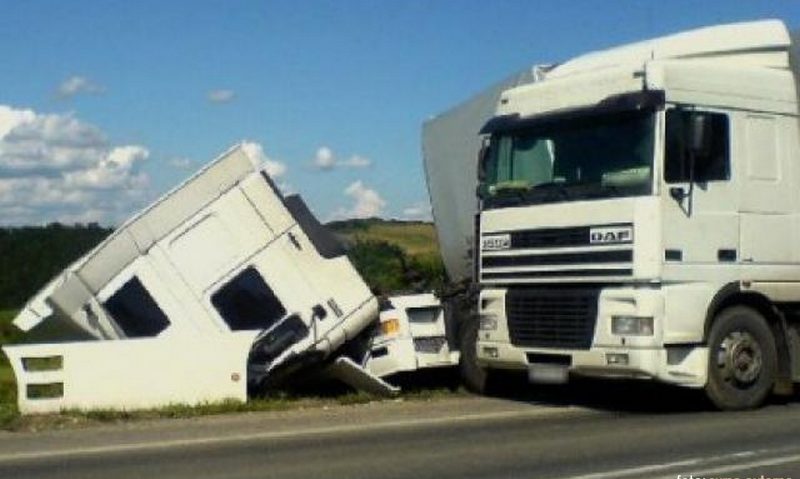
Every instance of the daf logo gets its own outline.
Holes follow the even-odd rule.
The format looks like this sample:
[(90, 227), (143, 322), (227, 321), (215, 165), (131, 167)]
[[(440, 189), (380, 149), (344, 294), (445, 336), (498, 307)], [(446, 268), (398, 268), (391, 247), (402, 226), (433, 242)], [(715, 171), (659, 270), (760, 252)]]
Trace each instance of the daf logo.
[(511, 241), (510, 234), (502, 234), (498, 235), (487, 235), (482, 237), (482, 251), (493, 251), (509, 249), (511, 246)]
[(589, 238), (591, 244), (627, 243), (632, 241), (633, 237), (633, 230), (631, 226), (626, 226), (622, 227), (609, 227), (591, 228)]

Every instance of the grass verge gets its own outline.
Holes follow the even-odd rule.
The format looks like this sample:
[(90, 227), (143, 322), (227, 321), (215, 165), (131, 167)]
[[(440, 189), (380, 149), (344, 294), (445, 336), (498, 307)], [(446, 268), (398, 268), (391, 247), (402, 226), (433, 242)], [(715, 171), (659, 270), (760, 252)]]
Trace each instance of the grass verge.
[[(19, 416), (16, 404), (16, 387), (13, 372), (7, 358), (4, 354), (0, 354), (0, 428), (4, 428), (7, 424), (12, 424)], [(0, 310), (0, 347), (6, 344), (13, 343), (19, 339), (19, 333), (11, 323), (16, 314), (16, 311), (8, 310)]]
[(14, 407), (14, 414), (6, 417), (0, 424), (0, 430), (15, 432), (29, 432), (87, 427), (95, 425), (125, 423), (145, 420), (187, 418), (227, 414), (294, 410), (354, 405), (386, 401), (426, 401), (466, 394), (463, 390), (454, 391), (449, 389), (425, 389), (406, 392), (395, 398), (384, 398), (361, 392), (351, 392), (329, 397), (319, 397), (280, 395), (264, 398), (252, 399), (245, 403), (234, 400), (203, 404), (192, 406), (180, 404), (145, 410), (93, 410), (89, 411), (69, 410), (56, 414), (48, 414), (23, 416), (18, 414)]

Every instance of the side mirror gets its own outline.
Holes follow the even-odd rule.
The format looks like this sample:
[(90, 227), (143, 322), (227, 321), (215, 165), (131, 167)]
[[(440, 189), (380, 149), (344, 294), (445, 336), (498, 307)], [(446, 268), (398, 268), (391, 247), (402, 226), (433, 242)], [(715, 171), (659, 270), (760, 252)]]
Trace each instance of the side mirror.
[(680, 203), (688, 196), (687, 192), (681, 187), (672, 187), (669, 189), (669, 193), (672, 199)]
[(709, 115), (701, 113), (690, 113), (687, 118), (688, 122), (688, 147), (691, 153), (697, 158), (707, 157), (711, 151), (712, 131), (712, 119)]

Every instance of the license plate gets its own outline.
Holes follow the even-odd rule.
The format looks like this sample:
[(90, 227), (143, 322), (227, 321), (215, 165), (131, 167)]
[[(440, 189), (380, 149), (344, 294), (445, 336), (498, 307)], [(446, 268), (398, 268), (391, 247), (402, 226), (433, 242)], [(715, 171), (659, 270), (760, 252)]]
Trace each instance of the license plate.
[(551, 384), (563, 384), (568, 382), (568, 366), (556, 364), (530, 364), (528, 370), (528, 378), (530, 383)]

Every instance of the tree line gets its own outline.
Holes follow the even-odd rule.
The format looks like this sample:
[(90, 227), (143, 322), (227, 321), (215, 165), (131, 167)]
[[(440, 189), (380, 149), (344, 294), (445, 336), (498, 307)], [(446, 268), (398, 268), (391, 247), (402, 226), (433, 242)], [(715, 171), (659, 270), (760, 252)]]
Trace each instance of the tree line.
[(100, 242), (111, 233), (112, 229), (102, 227), (94, 223), (88, 224), (64, 225), (57, 222), (41, 227), (37, 226), (6, 228), (0, 228), (0, 309), (18, 309), (53, 277)]

